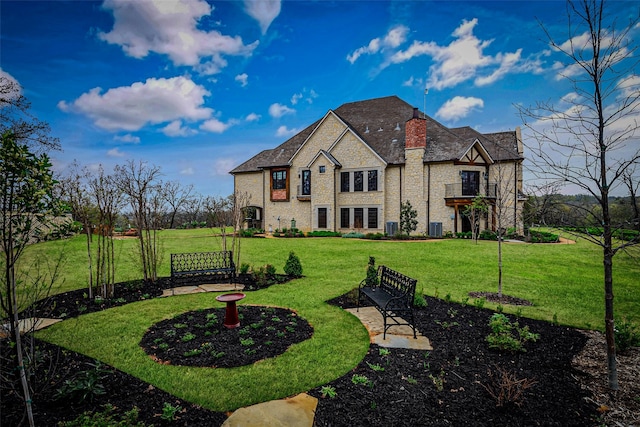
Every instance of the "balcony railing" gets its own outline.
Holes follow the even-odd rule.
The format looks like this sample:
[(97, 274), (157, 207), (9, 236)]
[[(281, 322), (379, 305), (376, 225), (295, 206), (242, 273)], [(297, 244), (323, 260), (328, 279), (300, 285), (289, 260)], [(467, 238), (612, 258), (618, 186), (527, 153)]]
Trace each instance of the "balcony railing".
[(310, 200), (311, 198), (311, 194), (302, 194), (302, 187), (301, 185), (297, 185), (297, 199), (300, 200)]
[(473, 198), (477, 195), (482, 195), (489, 198), (495, 198), (497, 191), (497, 183), (493, 182), (486, 183), (482, 183), (476, 191), (468, 191), (471, 189), (463, 189), (463, 186), (461, 182), (457, 182), (459, 183), (445, 184), (445, 198)]

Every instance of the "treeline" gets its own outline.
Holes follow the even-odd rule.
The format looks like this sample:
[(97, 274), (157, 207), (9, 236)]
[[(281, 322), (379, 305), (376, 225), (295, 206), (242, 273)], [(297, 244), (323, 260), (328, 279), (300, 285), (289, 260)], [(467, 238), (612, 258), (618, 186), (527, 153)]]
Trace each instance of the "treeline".
[[(584, 232), (594, 235), (601, 234), (604, 217), (600, 203), (591, 195), (578, 195), (546, 194), (548, 195), (529, 196), (523, 212), (523, 219), (526, 226), (544, 226), (559, 227), (575, 231)], [(617, 238), (630, 239), (624, 237), (637, 235), (640, 230), (640, 201), (638, 197), (609, 197), (609, 216)]]

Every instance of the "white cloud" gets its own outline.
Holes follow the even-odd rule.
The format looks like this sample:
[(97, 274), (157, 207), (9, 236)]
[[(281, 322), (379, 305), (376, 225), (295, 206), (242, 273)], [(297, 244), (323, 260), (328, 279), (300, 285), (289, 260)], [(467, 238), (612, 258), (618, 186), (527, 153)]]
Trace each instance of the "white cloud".
[(189, 176), (194, 175), (195, 171), (193, 168), (194, 167), (187, 167), (179, 171), (180, 175), (185, 175)]
[(302, 99), (309, 104), (312, 104), (315, 99), (319, 96), (315, 90), (311, 89), (303, 88), (303, 90), (299, 93), (294, 94), (291, 98), (291, 104), (296, 105)]
[(454, 40), (446, 46), (441, 46), (432, 41), (414, 41), (407, 49), (397, 51), (391, 55), (381, 64), (381, 68), (409, 61), (416, 57), (426, 55), (431, 57), (434, 63), (429, 67), (427, 86), (439, 90), (455, 86), (465, 81), (473, 79), (476, 86), (481, 86), (492, 84), (509, 73), (520, 72), (541, 72), (540, 57), (522, 59), (522, 49), (518, 49), (514, 52), (499, 52), (494, 56), (485, 54), (485, 50), (492, 44), (493, 40), (482, 40), (475, 36), (473, 32), (478, 22), (477, 18), (469, 20), (464, 20), (452, 33)]
[(171, 137), (186, 136), (192, 135), (198, 132), (188, 127), (182, 125), (182, 120), (174, 120), (166, 126), (161, 130), (164, 134)]
[(406, 26), (398, 25), (390, 30), (384, 37), (372, 39), (367, 46), (364, 46), (357, 49), (352, 53), (347, 55), (347, 59), (352, 65), (361, 56), (366, 54), (369, 55), (378, 53), (383, 51), (387, 48), (396, 48), (406, 40), (406, 36), (409, 30)]
[(436, 113), (436, 117), (445, 120), (456, 121), (467, 116), (472, 111), (483, 107), (484, 103), (482, 99), (471, 97), (465, 97), (457, 96), (445, 102)]
[(261, 28), (262, 34), (265, 34), (273, 21), (280, 13), (281, 9), (281, 0), (245, 0), (244, 3), (246, 13), (258, 22)]
[(422, 87), (424, 86), (424, 80), (421, 78), (416, 78), (412, 75), (410, 78), (403, 82), (402, 81), (402, 86), (409, 87), (417, 86)]
[(93, 119), (95, 124), (101, 128), (113, 131), (121, 130), (136, 131), (148, 124), (156, 124), (180, 119), (191, 120), (203, 120), (209, 118), (213, 111), (209, 108), (203, 107), (204, 97), (211, 94), (202, 86), (197, 85), (190, 79), (183, 77), (168, 78), (149, 78), (144, 83), (138, 82), (131, 85), (110, 89), (103, 94), (101, 88), (97, 87), (82, 95), (70, 104), (60, 100), (58, 107), (63, 111), (71, 111), (81, 113)]
[(277, 137), (289, 137), (294, 135), (298, 133), (299, 131), (297, 128), (289, 129), (286, 126), (282, 125), (277, 129), (276, 134)]
[(236, 77), (235, 78), (235, 81), (241, 83), (239, 84), (243, 87), (246, 87), (248, 83), (248, 75), (245, 73), (234, 76)]
[(295, 113), (296, 110), (293, 109), (284, 105), (278, 103), (274, 103), (270, 105), (269, 109), (269, 113), (272, 117), (277, 118), (279, 118), (287, 114), (291, 114)]
[(214, 176), (228, 176), (229, 172), (236, 166), (235, 160), (228, 158), (224, 158), (222, 159), (217, 159), (214, 163), (213, 168), (211, 174)]
[(108, 150), (107, 155), (110, 157), (125, 157), (126, 155), (126, 154), (118, 149), (117, 147), (110, 150)]
[(114, 137), (114, 140), (127, 143), (139, 144), (141, 142), (140, 137), (129, 134), (128, 134), (120, 136), (118, 135)]
[(291, 99), (291, 103), (292, 105), (296, 105), (300, 99), (302, 99), (303, 96), (302, 93), (296, 93), (298, 94), (294, 94)]
[(247, 122), (251, 122), (258, 121), (261, 117), (261, 116), (255, 113), (251, 113), (247, 115), (245, 119)]
[(97, 35), (102, 41), (121, 46), (126, 54), (135, 58), (144, 58), (151, 52), (167, 55), (175, 65), (197, 66), (202, 74), (215, 74), (228, 64), (222, 55), (238, 55), (249, 56), (258, 45), (257, 41), (249, 45), (244, 45), (241, 37), (224, 35), (217, 31), (205, 31), (199, 28), (200, 19), (212, 13), (212, 7), (205, 0), (157, 0), (149, 1), (105, 0), (103, 8), (112, 11), (114, 18), (114, 26), (110, 32), (101, 32)]
[(225, 123), (216, 118), (211, 118), (200, 125), (200, 129), (206, 131), (213, 133), (222, 133), (232, 126), (238, 123), (234, 120), (231, 120)]

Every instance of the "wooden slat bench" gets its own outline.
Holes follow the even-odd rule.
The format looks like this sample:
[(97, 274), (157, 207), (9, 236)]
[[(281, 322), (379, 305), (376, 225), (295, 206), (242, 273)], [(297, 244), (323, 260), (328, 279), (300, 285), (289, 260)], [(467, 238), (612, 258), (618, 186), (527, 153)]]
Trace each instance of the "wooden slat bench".
[(234, 280), (236, 273), (236, 268), (233, 259), (233, 255), (232, 251), (219, 251), (217, 252), (179, 253), (171, 254), (171, 278), (173, 282), (184, 281), (192, 281), (222, 275), (228, 279), (230, 284)]
[(400, 325), (407, 325), (412, 327), (414, 338), (416, 338), (416, 332), (413, 311), (413, 304), (417, 281), (385, 266), (381, 265), (378, 269), (377, 276), (379, 285), (371, 286), (366, 283), (366, 279), (361, 282), (358, 289), (358, 298), (357, 305), (359, 310), (361, 296), (364, 296), (371, 301), (378, 311), (382, 314), (384, 322), (384, 328), (383, 339), (386, 339), (386, 332), (391, 326)]

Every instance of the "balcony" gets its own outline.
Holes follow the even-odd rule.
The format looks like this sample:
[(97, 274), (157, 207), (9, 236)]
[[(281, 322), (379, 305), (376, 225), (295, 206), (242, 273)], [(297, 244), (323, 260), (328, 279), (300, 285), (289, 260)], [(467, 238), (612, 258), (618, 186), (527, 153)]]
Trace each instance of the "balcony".
[(497, 183), (495, 182), (483, 183), (476, 188), (463, 188), (462, 182), (457, 182), (459, 183), (445, 184), (445, 199), (472, 199), (477, 195), (482, 195), (491, 199), (495, 199), (497, 191)]
[(307, 192), (310, 194), (303, 194), (302, 187), (303, 186), (299, 185), (297, 187), (297, 196), (296, 196), (299, 201), (310, 201), (311, 199), (310, 188)]

